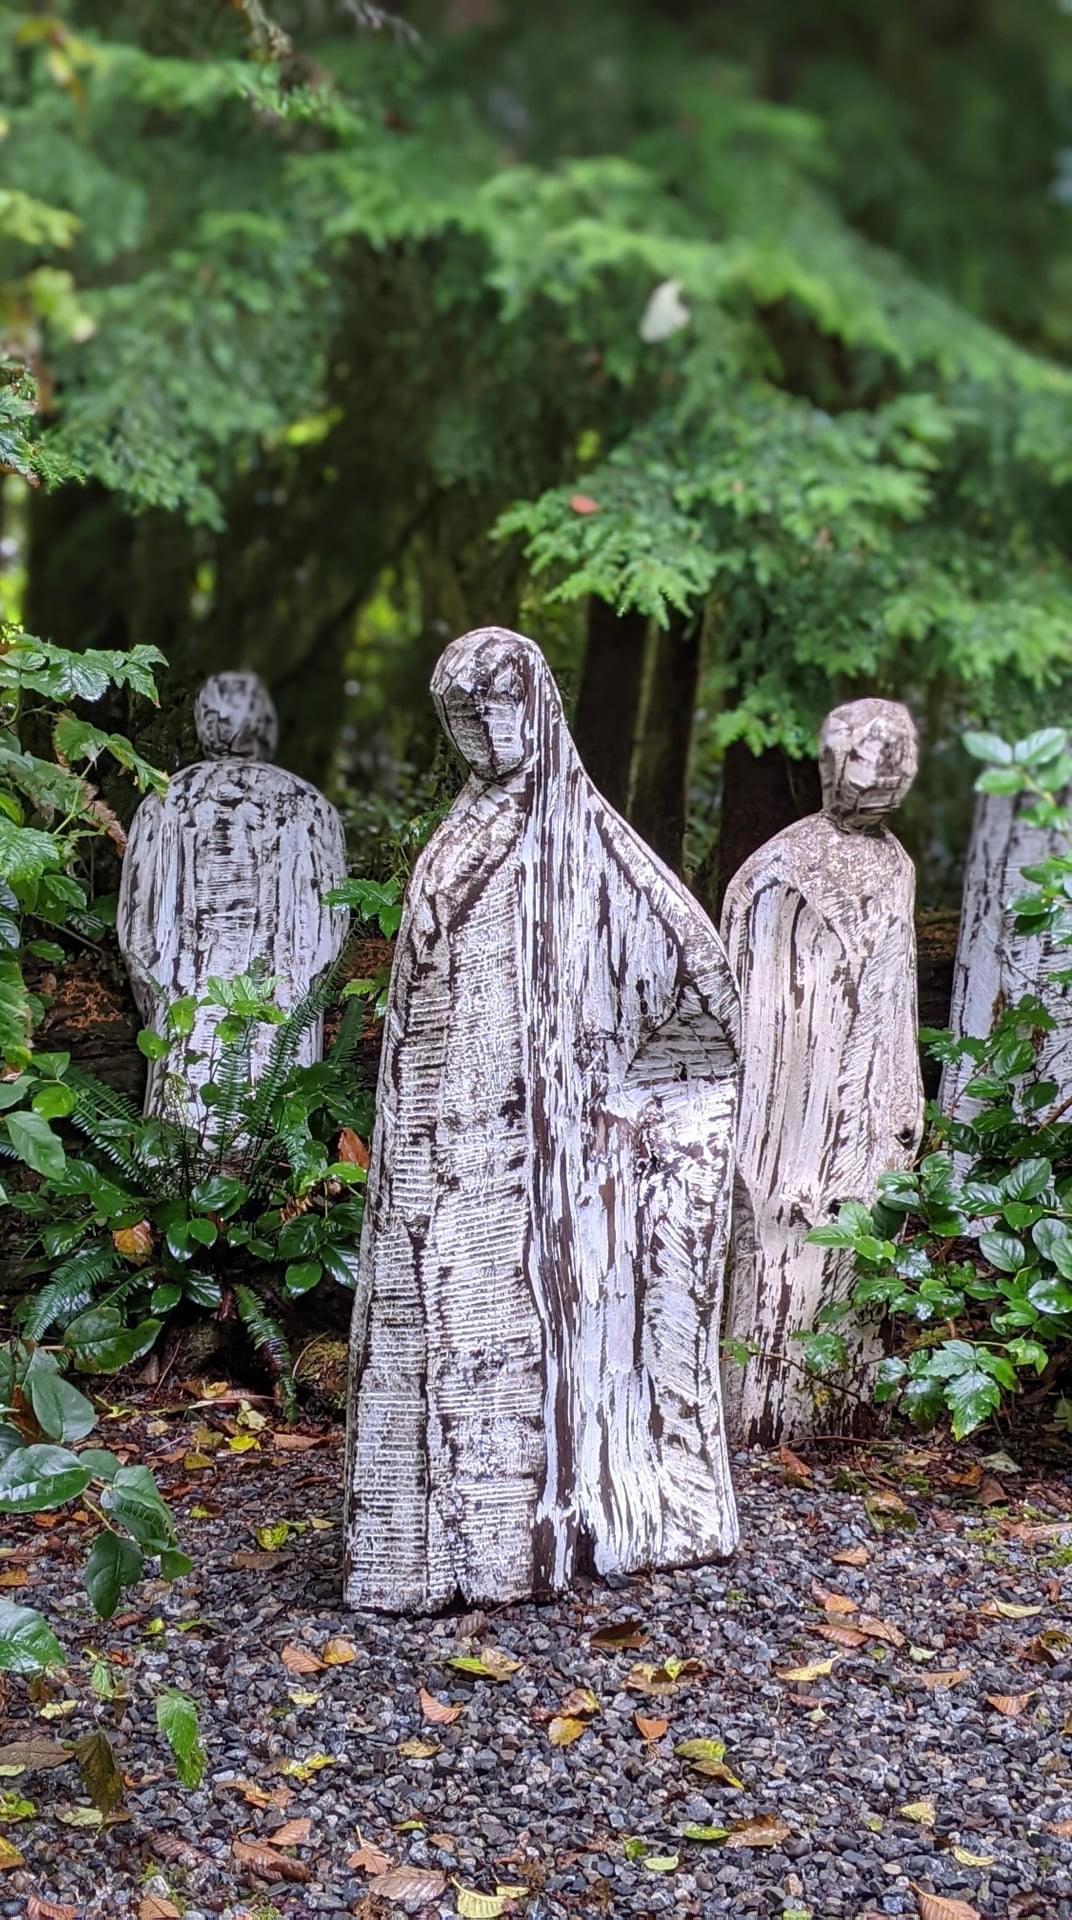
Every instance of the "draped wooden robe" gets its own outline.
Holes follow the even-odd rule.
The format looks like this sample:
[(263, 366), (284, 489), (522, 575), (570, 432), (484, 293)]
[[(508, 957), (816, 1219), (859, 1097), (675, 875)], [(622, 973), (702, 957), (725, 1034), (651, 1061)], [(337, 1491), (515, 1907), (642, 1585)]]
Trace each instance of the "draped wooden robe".
[(497, 1602), (564, 1585), (587, 1564), (601, 1571), (698, 1562), (729, 1553), (738, 1538), (719, 1399), (718, 1348), (723, 1260), (728, 1232), (737, 1065), (737, 994), (718, 936), (690, 896), (591, 787), (568, 734), (553, 681), (537, 647), (516, 634), (488, 628), (455, 641), (439, 662), (432, 688), (445, 726), (474, 773), (413, 871), (391, 981), (354, 1323), (348, 1448), (345, 1593), (350, 1604), (399, 1611), (439, 1609), (456, 1599)]

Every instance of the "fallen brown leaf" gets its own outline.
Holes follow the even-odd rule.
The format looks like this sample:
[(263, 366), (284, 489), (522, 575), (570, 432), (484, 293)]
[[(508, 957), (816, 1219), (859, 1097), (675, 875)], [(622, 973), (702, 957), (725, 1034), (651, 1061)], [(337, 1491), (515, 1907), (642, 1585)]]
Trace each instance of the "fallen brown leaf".
[(372, 1843), (363, 1842), (346, 1862), (348, 1870), (361, 1870), (372, 1876), (379, 1876), (388, 1872), (391, 1868), (390, 1858)]
[(0, 1766), (25, 1768), (29, 1771), (52, 1769), (73, 1762), (75, 1754), (67, 1748), (46, 1740), (31, 1739), (12, 1742), (0, 1747)]
[(28, 1899), (26, 1909), (26, 1920), (76, 1920), (77, 1910), (73, 1905), (49, 1901), (35, 1894), (31, 1894)]
[(464, 1704), (443, 1703), (423, 1687), (418, 1693), (423, 1716), (429, 1724), (438, 1725), (454, 1724), (464, 1712)]
[(591, 1637), (591, 1645), (595, 1648), (606, 1651), (629, 1650), (638, 1650), (645, 1645), (645, 1636), (640, 1620), (628, 1620), (606, 1626), (595, 1631)]
[(837, 1615), (851, 1615), (858, 1611), (857, 1603), (848, 1597), (824, 1588), (818, 1581), (812, 1580), (811, 1591), (813, 1598), (817, 1600), (825, 1612)]
[(921, 1920), (981, 1920), (980, 1911), (966, 1902), (929, 1893), (912, 1882)]
[(10, 1568), (0, 1572), (0, 1588), (15, 1588), (23, 1586), (29, 1583), (30, 1576), (25, 1569), (17, 1568)]
[(724, 1843), (726, 1848), (754, 1848), (777, 1847), (791, 1835), (792, 1829), (785, 1825), (773, 1815), (758, 1815), (750, 1820), (732, 1828)]
[(280, 1657), (285, 1668), (290, 1674), (308, 1674), (322, 1670), (325, 1661), (308, 1649), (293, 1645), (287, 1645), (283, 1649)]
[(138, 1920), (181, 1920), (180, 1910), (171, 1900), (155, 1895), (146, 1895), (140, 1902), (138, 1908)]
[(293, 1558), (293, 1553), (288, 1550), (240, 1550), (233, 1553), (231, 1565), (237, 1570), (269, 1571), (281, 1566)]
[(297, 1882), (306, 1882), (312, 1878), (312, 1868), (300, 1861), (278, 1851), (271, 1845), (259, 1840), (246, 1840), (240, 1837), (233, 1840), (232, 1853), (238, 1864), (247, 1868), (258, 1877), (270, 1880), (285, 1879)]
[(812, 1627), (811, 1631), (835, 1645), (849, 1649), (859, 1648), (867, 1642), (868, 1636), (858, 1628), (845, 1626), (835, 1623)]
[(668, 1731), (669, 1723), (665, 1718), (649, 1718), (637, 1712), (634, 1716), (635, 1724), (643, 1739), (647, 1741), (657, 1741), (663, 1738)]
[(1037, 1690), (1033, 1690), (1017, 1695), (985, 1695), (986, 1703), (1004, 1717), (1014, 1718), (1019, 1716), (1026, 1708)]
[(326, 1436), (291, 1433), (274, 1432), (272, 1436), (273, 1447), (278, 1450), (297, 1452), (308, 1450), (324, 1444)]
[(447, 1885), (446, 1875), (438, 1870), (401, 1866), (377, 1877), (374, 1891), (377, 1899), (407, 1904), (427, 1903), (440, 1897)]
[(906, 1645), (906, 1637), (901, 1630), (889, 1623), (872, 1616), (859, 1615), (856, 1622), (857, 1627), (870, 1638), (877, 1639), (897, 1648)]
[(1062, 1520), (1047, 1522), (1018, 1522), (1006, 1524), (1002, 1530), (1025, 1544), (1042, 1544), (1072, 1532), (1072, 1515)]
[(802, 1458), (787, 1446), (780, 1446), (775, 1457), (784, 1470), (783, 1478), (788, 1485), (809, 1486), (812, 1479), (812, 1469)]
[(1043, 1823), (1044, 1829), (1051, 1832), (1056, 1836), (1062, 1839), (1072, 1839), (1072, 1818), (1060, 1821)]
[(279, 1847), (298, 1846), (309, 1844), (311, 1839), (312, 1823), (310, 1818), (300, 1818), (289, 1821), (264, 1838), (273, 1846)]
[(571, 1689), (562, 1701), (559, 1711), (562, 1715), (582, 1717), (590, 1717), (601, 1712), (600, 1700), (591, 1689), (583, 1686)]
[(16, 1869), (24, 1865), (24, 1860), (22, 1855), (14, 1844), (0, 1835), (0, 1873)]
[(869, 1563), (870, 1556), (867, 1548), (862, 1545), (858, 1545), (832, 1554), (832, 1559), (836, 1564), (860, 1568)]
[(254, 1782), (243, 1779), (237, 1779), (230, 1784), (241, 1793), (247, 1804), (263, 1809), (271, 1807), (281, 1811), (286, 1809), (293, 1797), (293, 1790), (283, 1782), (278, 1782), (270, 1791)]
[(968, 1680), (971, 1676), (970, 1670), (966, 1669), (925, 1671), (916, 1674), (918, 1683), (924, 1687), (933, 1690), (947, 1690)]
[(989, 1474), (984, 1476), (976, 1494), (977, 1503), (984, 1506), (1007, 1505), (1009, 1501), (1009, 1496), (999, 1480), (994, 1476)]

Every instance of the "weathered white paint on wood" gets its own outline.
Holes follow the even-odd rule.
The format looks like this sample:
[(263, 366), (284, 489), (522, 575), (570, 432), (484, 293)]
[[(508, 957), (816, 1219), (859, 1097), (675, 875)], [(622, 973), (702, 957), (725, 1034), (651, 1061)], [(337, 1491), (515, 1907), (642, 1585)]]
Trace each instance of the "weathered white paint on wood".
[[(277, 739), (276, 715), (267, 690), (254, 674), (230, 673), (211, 678), (199, 693), (194, 711), (199, 740), (208, 757), (173, 776), (165, 797), (148, 796), (135, 814), (123, 863), (118, 914), (118, 937), (142, 1017), (151, 1028), (163, 1033), (166, 1007), (177, 998), (204, 993), (209, 976), (234, 977), (261, 961), (278, 980), (278, 1001), (291, 1009), (340, 953), (348, 915), (324, 905), (322, 895), (345, 878), (345, 843), (338, 813), (311, 784), (265, 761)], [(212, 1040), (221, 1011), (205, 1008), (198, 1013), (193, 1034), (148, 1068), (146, 1112), (172, 1111), (201, 1127), (207, 1116), (198, 1094), (217, 1062)], [(263, 1066), (276, 1029), (264, 1024), (254, 1030), (250, 1064), (254, 1077)], [(295, 1064), (312, 1064), (322, 1052), (320, 1023), (304, 1033)]]
[(569, 737), (552, 677), (536, 645), (509, 631), (486, 628), (455, 641), (438, 662), (432, 690), (444, 727), (472, 771), (466, 787), (418, 862), (410, 883), (392, 974), (352, 1339), (345, 1590), (349, 1604), (398, 1611), (433, 1611), (455, 1600), (498, 1602), (565, 1585), (586, 1563), (601, 1571), (699, 1562), (729, 1553), (738, 1538), (719, 1397), (718, 1342), (736, 1096), (737, 991), (716, 932), (689, 895), (591, 786)]
[[(1069, 951), (1055, 946), (1050, 936), (1030, 937), (1016, 933), (1008, 910), (1010, 902), (1031, 886), (1021, 879), (1022, 870), (1065, 850), (1063, 834), (1032, 825), (1023, 817), (1031, 806), (1030, 796), (978, 795), (966, 868), (949, 1022), (955, 1036), (985, 1037), (1001, 1013), (1027, 995), (1038, 997), (1055, 1020), (1055, 1030), (1042, 1036), (1037, 1058), (1037, 1077), (1056, 1081), (1062, 1098), (1072, 1083), (1072, 989), (1055, 981), (1052, 975), (1070, 965)], [(972, 1060), (960, 1060), (944, 1067), (938, 1099), (944, 1111), (966, 1121), (978, 1108), (978, 1103), (962, 1091), (976, 1070)], [(1072, 804), (1071, 791), (1063, 797), (1063, 805)]]
[[(922, 1131), (922, 1096), (917, 1053), (913, 865), (883, 822), (909, 789), (917, 767), (916, 732), (906, 707), (883, 700), (861, 700), (834, 709), (820, 735), (823, 811), (780, 832), (743, 865), (727, 889), (721, 929), (742, 995), (742, 1078), (738, 1136), (738, 1185), (728, 1288), (727, 1333), (763, 1350), (744, 1367), (727, 1359), (722, 1370), (727, 1424), (735, 1441), (766, 1444), (816, 1431), (816, 1408), (793, 1333), (814, 1328), (821, 1307), (845, 1299), (853, 1284), (851, 1256), (806, 1244), (808, 1230), (831, 1219), (842, 1200), (872, 1197), (881, 1171), (911, 1165)], [(861, 1324), (844, 1323), (857, 1388), (880, 1351), (874, 1333)]]

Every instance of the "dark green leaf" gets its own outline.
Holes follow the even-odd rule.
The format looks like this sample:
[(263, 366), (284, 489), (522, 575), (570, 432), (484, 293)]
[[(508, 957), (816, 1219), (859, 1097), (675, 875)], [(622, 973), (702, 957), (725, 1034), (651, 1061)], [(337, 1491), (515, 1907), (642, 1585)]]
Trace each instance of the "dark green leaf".
[(107, 1815), (122, 1798), (123, 1784), (114, 1753), (107, 1736), (99, 1729), (72, 1744), (72, 1749), (85, 1790), (92, 1803), (102, 1815)]
[(205, 1757), (199, 1735), (200, 1731), (197, 1710), (193, 1701), (176, 1689), (166, 1688), (157, 1696), (156, 1715), (158, 1725), (168, 1742), (175, 1759), (177, 1772), (183, 1785), (193, 1788), (199, 1784), (204, 1771)]
[(57, 1179), (62, 1177), (66, 1163), (66, 1156), (62, 1143), (52, 1132), (47, 1120), (42, 1115), (32, 1112), (9, 1113), (5, 1124), (13, 1148), (18, 1157), (33, 1170), (45, 1177)]
[(38, 1425), (51, 1439), (62, 1442), (72, 1442), (84, 1438), (96, 1424), (96, 1413), (89, 1400), (56, 1372), (33, 1372), (27, 1375), (25, 1386)]
[(41, 1614), (33, 1609), (0, 1600), (0, 1671), (15, 1674), (33, 1674), (64, 1665), (64, 1656), (57, 1640)]
[(63, 1448), (49, 1445), (32, 1445), (17, 1453), (12, 1453), (0, 1469), (0, 1513), (38, 1512), (57, 1507), (80, 1495), (89, 1483), (91, 1475), (75, 1454)]
[(978, 1244), (983, 1257), (994, 1267), (1004, 1272), (1015, 1272), (1024, 1265), (1027, 1257), (1023, 1242), (1015, 1236), (998, 1232), (988, 1231), (979, 1235)]
[(100, 1618), (110, 1619), (115, 1610), (122, 1587), (135, 1584), (142, 1574), (144, 1563), (141, 1549), (132, 1541), (106, 1529), (98, 1535), (89, 1554), (85, 1568), (85, 1583), (92, 1605)]

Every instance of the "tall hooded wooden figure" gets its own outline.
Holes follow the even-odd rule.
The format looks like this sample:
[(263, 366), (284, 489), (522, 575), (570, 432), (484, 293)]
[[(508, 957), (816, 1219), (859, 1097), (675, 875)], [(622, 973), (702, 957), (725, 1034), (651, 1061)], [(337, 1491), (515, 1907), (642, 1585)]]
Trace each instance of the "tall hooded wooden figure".
[(551, 675), (537, 647), (516, 633), (486, 628), (454, 641), (437, 664), (432, 691), (444, 727), (470, 768), (470, 779), (412, 875), (392, 975), (352, 1340), (345, 1590), (350, 1605), (430, 1612), (455, 1600), (501, 1601), (564, 1586), (583, 1565), (602, 1571), (699, 1562), (731, 1552), (738, 1533), (722, 1425), (718, 1375), (719, 1310), (730, 1201), (737, 1070), (737, 994), (719, 938), (693, 900), (591, 786), (571, 742)]
[[(728, 1360), (723, 1368), (727, 1417), (734, 1440), (765, 1444), (814, 1431), (818, 1408), (792, 1335), (815, 1328), (821, 1308), (847, 1299), (853, 1283), (852, 1256), (807, 1243), (809, 1229), (830, 1223), (843, 1200), (872, 1198), (881, 1172), (911, 1165), (922, 1130), (923, 1102), (918, 1060), (913, 864), (884, 822), (906, 795), (917, 770), (917, 741), (912, 717), (901, 703), (865, 698), (830, 712), (819, 739), (824, 810), (785, 829), (747, 860), (731, 882), (724, 902), (722, 931), (742, 992), (742, 1079), (738, 1142), (738, 1186), (727, 1316), (730, 1337), (760, 1350), (745, 1366)], [(855, 1319), (841, 1325), (858, 1390), (882, 1352), (873, 1326)]]

